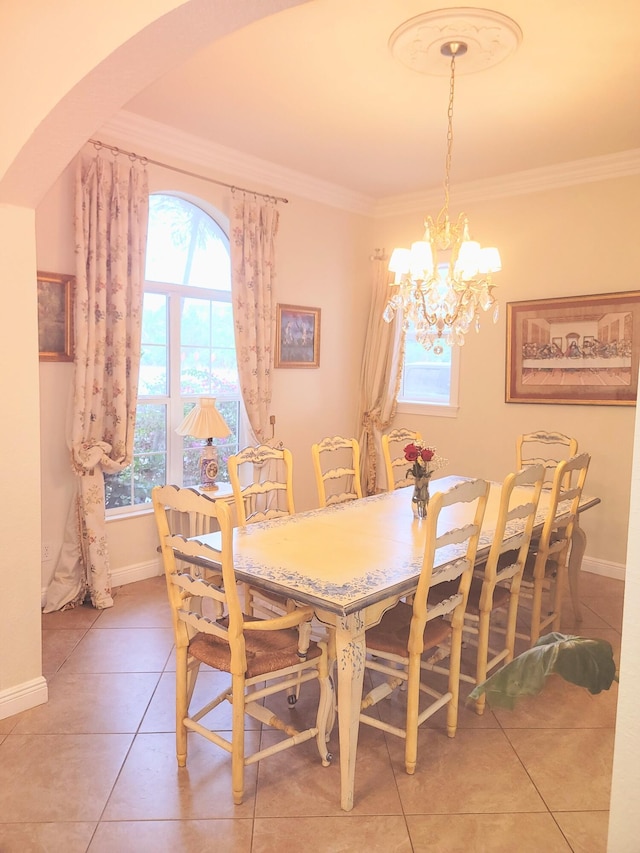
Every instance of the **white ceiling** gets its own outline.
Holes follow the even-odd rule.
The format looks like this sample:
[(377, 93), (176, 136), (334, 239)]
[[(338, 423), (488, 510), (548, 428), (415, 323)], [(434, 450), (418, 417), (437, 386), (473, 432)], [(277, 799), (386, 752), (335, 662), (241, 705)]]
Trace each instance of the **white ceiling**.
[[(374, 200), (431, 189), (443, 182), (449, 79), (413, 72), (393, 57), (387, 43), (393, 30), (409, 18), (439, 7), (419, 0), (313, 0), (257, 22), (218, 41), (153, 84), (125, 106), (126, 111), (364, 195)], [(457, 62), (451, 183), (456, 184), (640, 148), (640, 1), (630, 0), (491, 0), (490, 8), (513, 19), (523, 31), (518, 51), (495, 67), (465, 75), (462, 57)]]

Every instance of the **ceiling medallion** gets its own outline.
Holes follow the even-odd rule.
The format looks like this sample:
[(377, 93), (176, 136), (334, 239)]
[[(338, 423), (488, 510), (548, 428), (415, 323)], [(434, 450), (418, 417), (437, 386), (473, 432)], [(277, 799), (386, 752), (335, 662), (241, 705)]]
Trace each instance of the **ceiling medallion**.
[(450, 70), (448, 58), (442, 51), (443, 46), (452, 42), (463, 42), (467, 47), (467, 54), (459, 69), (460, 74), (470, 73), (486, 69), (501, 62), (516, 50), (522, 39), (522, 31), (516, 22), (504, 15), (490, 10), (474, 8), (453, 8), (430, 11), (411, 18), (395, 29), (389, 39), (389, 47), (393, 55), (408, 68), (421, 73), (439, 76), (447, 76)]

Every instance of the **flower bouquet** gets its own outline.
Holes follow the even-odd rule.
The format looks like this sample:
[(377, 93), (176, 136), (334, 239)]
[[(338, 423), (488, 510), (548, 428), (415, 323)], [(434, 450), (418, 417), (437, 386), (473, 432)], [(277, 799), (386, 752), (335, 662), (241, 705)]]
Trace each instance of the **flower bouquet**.
[(426, 446), (419, 442), (407, 444), (404, 450), (405, 459), (411, 463), (407, 471), (407, 476), (414, 476), (414, 492), (412, 498), (412, 506), (415, 517), (422, 518), (426, 516), (429, 499), (429, 484), (432, 474), (440, 468), (445, 466), (448, 460), (438, 455), (435, 448)]

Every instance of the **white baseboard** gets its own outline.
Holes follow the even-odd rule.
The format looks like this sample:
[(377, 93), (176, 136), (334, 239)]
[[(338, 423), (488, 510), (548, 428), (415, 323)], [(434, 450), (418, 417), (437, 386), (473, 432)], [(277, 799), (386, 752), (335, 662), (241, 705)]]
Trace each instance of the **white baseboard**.
[(157, 576), (162, 575), (163, 571), (162, 560), (159, 558), (154, 560), (119, 568), (111, 571), (111, 583), (112, 587), (120, 586)]
[[(162, 562), (159, 557), (158, 559), (128, 566), (123, 567), (111, 571), (111, 583), (112, 587), (120, 586), (153, 577), (160, 576), (163, 572)], [(42, 588), (41, 593), (41, 607), (44, 607), (46, 600), (46, 588)]]
[(585, 556), (582, 561), (582, 571), (590, 572), (596, 574), (625, 581), (625, 565), (614, 563), (609, 561), (592, 558)]
[(0, 692), (0, 719), (4, 719), (47, 702), (48, 698), (48, 686), (45, 677), (39, 677), (7, 689)]

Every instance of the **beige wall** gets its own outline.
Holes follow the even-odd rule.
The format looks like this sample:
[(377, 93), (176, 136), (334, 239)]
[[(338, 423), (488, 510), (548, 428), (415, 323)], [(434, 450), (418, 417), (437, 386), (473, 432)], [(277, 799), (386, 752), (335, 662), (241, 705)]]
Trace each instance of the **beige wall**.
[[(474, 238), (500, 248), (504, 270), (496, 276), (501, 315), (495, 327), (487, 315), (482, 320), (480, 335), (470, 331), (461, 354), (460, 409), (457, 419), (400, 415), (397, 420), (401, 425), (414, 426), (450, 460), (449, 469), (494, 479), (503, 478), (514, 465), (516, 434), (540, 428), (553, 429), (578, 437), (579, 448), (592, 453), (586, 491), (600, 496), (603, 504), (582, 516), (588, 539), (586, 561), (593, 560), (597, 569), (621, 577), (626, 555), (635, 407), (505, 403), (506, 302), (529, 299), (638, 289), (636, 271), (640, 264), (640, 244), (633, 234), (639, 215), (640, 177), (636, 175), (465, 206)], [(422, 214), (414, 213), (376, 223), (375, 246), (386, 246), (388, 252), (397, 245), (405, 245), (420, 237)], [(452, 211), (457, 215), (455, 196), (452, 192)]]

